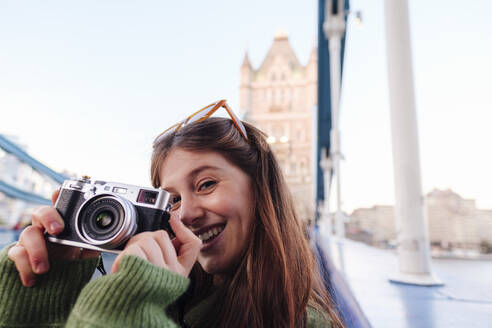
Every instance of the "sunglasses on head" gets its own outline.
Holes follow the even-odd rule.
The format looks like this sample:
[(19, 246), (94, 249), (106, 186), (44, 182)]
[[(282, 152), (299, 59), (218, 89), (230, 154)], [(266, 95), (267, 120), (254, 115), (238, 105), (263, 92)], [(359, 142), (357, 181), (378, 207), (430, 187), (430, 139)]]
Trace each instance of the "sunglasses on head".
[(183, 120), (173, 125), (162, 132), (158, 135), (154, 141), (153, 146), (155, 147), (163, 138), (169, 134), (177, 132), (180, 128), (189, 124), (202, 121), (208, 118), (217, 111), (221, 107), (225, 108), (235, 126), (244, 138), (248, 140), (247, 134), (244, 125), (234, 113), (226, 102), (226, 100), (220, 100), (209, 105), (204, 107), (190, 115)]

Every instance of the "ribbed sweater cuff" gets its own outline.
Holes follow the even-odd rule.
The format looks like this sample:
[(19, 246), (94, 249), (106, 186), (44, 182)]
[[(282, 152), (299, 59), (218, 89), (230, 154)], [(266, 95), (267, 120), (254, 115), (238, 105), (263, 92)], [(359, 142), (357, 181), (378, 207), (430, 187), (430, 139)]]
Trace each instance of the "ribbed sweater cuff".
[(73, 327), (173, 327), (176, 325), (165, 315), (165, 308), (173, 302), (186, 291), (190, 280), (175, 273), (153, 265), (137, 256), (123, 256), (119, 266), (119, 271), (92, 281), (83, 289), (72, 312), (67, 325)]
[(64, 326), (68, 316), (81, 290), (90, 279), (98, 263), (98, 258), (75, 261), (50, 261), (50, 270), (45, 275), (38, 275), (34, 287), (23, 287), (14, 263), (7, 257), (7, 251), (13, 245), (9, 245), (0, 252), (0, 327), (41, 327), (46, 326), (53, 327)]

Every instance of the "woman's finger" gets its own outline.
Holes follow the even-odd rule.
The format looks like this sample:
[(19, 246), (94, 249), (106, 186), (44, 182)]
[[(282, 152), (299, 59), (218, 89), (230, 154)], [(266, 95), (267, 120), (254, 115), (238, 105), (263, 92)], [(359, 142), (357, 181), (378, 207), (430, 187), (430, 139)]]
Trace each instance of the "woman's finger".
[(43, 233), (40, 229), (34, 226), (29, 226), (22, 232), (19, 238), (19, 243), (27, 252), (29, 259), (30, 266), (32, 271), (38, 274), (46, 273), (49, 269), (48, 253), (47, 251), (46, 244)]
[(32, 225), (41, 229), (46, 230), (51, 234), (55, 235), (59, 233), (63, 230), (64, 226), (64, 222), (59, 213), (53, 207), (49, 206), (42, 206), (35, 209), (32, 215)]
[(184, 273), (187, 277), (197, 259), (202, 245), (202, 241), (189, 229), (178, 219), (175, 217), (168, 220), (175, 234), (177, 239), (181, 242), (179, 249), (178, 257), (178, 261), (183, 267), (185, 272)]
[(52, 193), (51, 200), (52, 198), (52, 204), (55, 205), (55, 204), (60, 192), (60, 189), (58, 189), (56, 190)]
[(169, 235), (166, 231), (162, 230), (154, 231), (154, 238), (158, 244), (160, 248), (164, 258), (166, 264), (173, 269), (173, 271), (177, 269), (177, 264), (178, 264), (176, 251), (170, 239)]
[(146, 238), (142, 238), (136, 243), (145, 254), (148, 261), (153, 264), (160, 267), (167, 267), (164, 258), (161, 248), (157, 241), (152, 237), (154, 236), (150, 235)]
[(180, 251), (180, 248), (182, 244), (179, 240), (179, 239), (175, 237), (171, 241), (175, 250), (178, 255)]
[(132, 255), (137, 256), (143, 259), (147, 260), (147, 258), (145, 253), (137, 244), (133, 244), (131, 245), (127, 245), (123, 251), (119, 254), (113, 263), (111, 271), (111, 273), (114, 273), (119, 271), (119, 264), (124, 255)]
[(32, 271), (31, 266), (29, 259), (28, 253), (24, 247), (19, 245), (15, 245), (9, 249), (8, 253), (8, 257), (14, 262), (20, 276), (22, 284), (27, 287), (31, 287), (35, 284), (36, 276), (34, 272)]
[(142, 239), (147, 238), (149, 238), (151, 233), (153, 233), (149, 231), (145, 231), (147, 232), (142, 232), (135, 235), (130, 238), (126, 246), (130, 245), (137, 242)]

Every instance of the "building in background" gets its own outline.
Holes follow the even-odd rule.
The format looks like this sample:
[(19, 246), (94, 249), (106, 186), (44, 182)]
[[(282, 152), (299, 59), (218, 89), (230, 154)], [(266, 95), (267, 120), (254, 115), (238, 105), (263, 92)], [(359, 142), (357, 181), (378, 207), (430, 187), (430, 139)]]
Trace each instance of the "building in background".
[(259, 68), (253, 69), (246, 52), (241, 68), (240, 87), (240, 109), (244, 120), (255, 125), (268, 135), (268, 139), (278, 160), (293, 196), (298, 212), (302, 218), (307, 220), (312, 219), (314, 208), (313, 171), (313, 113), (317, 103), (317, 50), (313, 49), (306, 65), (301, 64), (289, 42), (287, 34), (281, 31), (276, 33), (271, 47)]
[[(476, 209), (475, 199), (465, 199), (451, 190), (441, 190), (435, 189), (425, 196), (429, 237), (433, 251), (436, 252), (456, 250), (473, 250), (485, 253), (492, 253), (492, 210)], [(347, 227), (348, 235), (352, 238), (364, 241), (377, 246), (383, 246), (392, 245), (396, 239), (396, 230), (394, 216), (394, 210), (392, 206), (377, 206), (369, 208), (355, 209), (350, 216), (350, 222)]]

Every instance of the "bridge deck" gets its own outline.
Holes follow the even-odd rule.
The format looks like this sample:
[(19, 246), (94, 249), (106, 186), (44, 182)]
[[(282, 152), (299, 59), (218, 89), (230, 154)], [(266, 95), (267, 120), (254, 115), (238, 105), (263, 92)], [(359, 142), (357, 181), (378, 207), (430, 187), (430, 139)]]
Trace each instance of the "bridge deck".
[(492, 321), (492, 261), (461, 260), (449, 259), (432, 259), (433, 272), (446, 284), (441, 287), (421, 287), (390, 283), (388, 279), (398, 268), (397, 256), (394, 251), (377, 249), (354, 241), (346, 240), (344, 248), (346, 272), (346, 276), (358, 302), (373, 327), (403, 328), (410, 327), (491, 327)]

